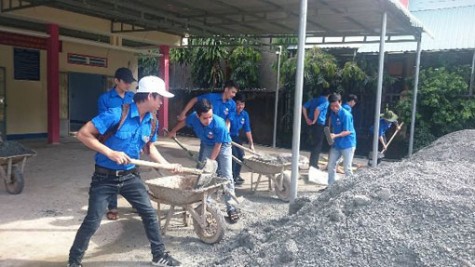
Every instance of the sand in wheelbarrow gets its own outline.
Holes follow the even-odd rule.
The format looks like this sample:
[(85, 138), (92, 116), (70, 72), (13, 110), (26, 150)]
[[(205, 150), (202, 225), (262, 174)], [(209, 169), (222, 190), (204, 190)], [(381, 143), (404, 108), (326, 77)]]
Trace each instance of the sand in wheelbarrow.
[(341, 180), (318, 196), (309, 201), (304, 201), (300, 209), (296, 214), (275, 220), (259, 222), (246, 228), (231, 242), (217, 252), (217, 258), (210, 261), (202, 262), (201, 266), (475, 266), (475, 161), (475, 131), (467, 130), (447, 135), (417, 153), (412, 159), (396, 163), (386, 163), (377, 168), (363, 170), (353, 177)]
[(4, 141), (0, 143), (0, 157), (8, 157), (12, 156), (30, 154), (35, 154), (32, 150), (25, 147), (19, 143), (14, 141)]

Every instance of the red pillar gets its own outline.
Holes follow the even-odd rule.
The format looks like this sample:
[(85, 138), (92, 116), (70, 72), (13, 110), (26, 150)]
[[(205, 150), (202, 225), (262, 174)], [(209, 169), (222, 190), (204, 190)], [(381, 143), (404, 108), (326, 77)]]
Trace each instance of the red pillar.
[(59, 143), (60, 124), (59, 107), (59, 29), (58, 25), (52, 24), (48, 24), (48, 32), (50, 36), (47, 42), (47, 107), (48, 129), (48, 143), (50, 144)]
[[(169, 50), (170, 50), (169, 46), (163, 45), (161, 46), (160, 47), (160, 51), (162, 55), (160, 59), (160, 77), (164, 80), (167, 90), (169, 90)], [(160, 128), (162, 129), (167, 128), (168, 130), (168, 99), (164, 97), (163, 102), (158, 114), (158, 118), (160, 123)]]

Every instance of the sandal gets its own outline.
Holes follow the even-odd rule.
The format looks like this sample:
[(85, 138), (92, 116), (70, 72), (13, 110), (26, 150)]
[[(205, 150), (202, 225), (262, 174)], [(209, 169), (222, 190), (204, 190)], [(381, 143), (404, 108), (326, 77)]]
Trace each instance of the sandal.
[(236, 209), (232, 209), (227, 212), (229, 221), (232, 223), (236, 223), (239, 219), (240, 217), (239, 213)]
[(106, 214), (107, 219), (110, 220), (117, 220), (119, 218), (118, 213), (118, 211), (108, 211)]

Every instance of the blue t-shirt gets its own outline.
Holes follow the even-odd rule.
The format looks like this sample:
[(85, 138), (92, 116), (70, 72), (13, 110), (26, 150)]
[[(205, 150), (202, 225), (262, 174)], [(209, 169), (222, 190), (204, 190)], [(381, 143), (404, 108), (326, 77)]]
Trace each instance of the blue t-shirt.
[(106, 111), (107, 109), (112, 108), (118, 107), (124, 104), (128, 104), (133, 103), (133, 99), (134, 93), (130, 91), (125, 92), (124, 97), (124, 98), (120, 97), (117, 93), (114, 87), (105, 92), (98, 99), (98, 113), (101, 113)]
[(195, 134), (201, 141), (203, 143), (207, 145), (214, 145), (217, 143), (231, 143), (231, 138), (225, 122), (222, 118), (214, 114), (211, 122), (208, 126), (204, 126), (200, 121), (195, 111), (193, 113), (189, 115), (186, 119), (186, 125), (194, 130)]
[(327, 97), (323, 96), (321, 96), (317, 98), (314, 98), (308, 101), (303, 105), (307, 110), (307, 114), (309, 119), (312, 120), (314, 119), (314, 113), (317, 108), (320, 110), (319, 116), (317, 120), (317, 124), (324, 125), (325, 125), (326, 117), (327, 112), (329, 104)]
[(206, 99), (212, 104), (213, 108), (213, 114), (217, 115), (225, 120), (229, 119), (232, 114), (236, 112), (236, 104), (234, 100), (230, 99), (224, 102), (223, 101), (222, 97), (223, 93), (210, 93), (202, 95), (201, 95), (197, 97), (198, 101), (203, 100), (201, 99)]
[(346, 103), (342, 105), (342, 107), (351, 113), (352, 113), (352, 107)]
[[(393, 123), (381, 118), (380, 120), (379, 133), (379, 137), (384, 136), (386, 132), (386, 131), (390, 129)], [(374, 132), (374, 125), (370, 127), (370, 133), (373, 134)]]
[[(136, 159), (140, 159), (140, 151), (149, 140), (152, 129), (152, 125), (151, 121), (153, 117), (151, 112), (147, 112), (141, 122), (139, 112), (135, 103), (131, 103), (129, 112), (122, 126), (118, 129), (116, 133), (106, 140), (105, 145), (111, 149), (117, 151), (121, 151), (125, 153), (130, 157)], [(101, 113), (92, 119), (92, 122), (101, 135), (103, 134), (109, 129), (119, 123), (122, 113), (122, 107), (109, 108), (106, 112)], [(96, 165), (115, 170), (127, 170), (136, 167), (133, 164), (121, 165), (111, 160), (101, 153), (96, 153), (95, 158)], [(156, 132), (150, 141), (152, 142), (156, 141), (157, 137)]]
[(330, 116), (331, 119), (332, 131), (334, 134), (338, 134), (344, 131), (349, 131), (352, 133), (344, 137), (334, 138), (334, 147), (341, 150), (353, 147), (356, 147), (356, 134), (353, 123), (353, 118), (351, 114), (346, 110), (341, 107), (338, 113), (332, 112)]
[(242, 110), (240, 114), (234, 113), (234, 114), (231, 119), (230, 130), (230, 135), (233, 136), (237, 136), (239, 135), (239, 131), (243, 128), (246, 133), (251, 132), (251, 130), (250, 121), (248, 113), (244, 110)]

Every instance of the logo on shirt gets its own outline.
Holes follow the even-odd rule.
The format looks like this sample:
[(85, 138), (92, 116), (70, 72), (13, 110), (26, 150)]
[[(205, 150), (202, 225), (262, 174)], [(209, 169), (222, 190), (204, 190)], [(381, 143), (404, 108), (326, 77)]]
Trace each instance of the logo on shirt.
[(212, 131), (209, 131), (207, 134), (207, 138), (209, 139), (213, 139), (214, 137), (214, 135)]
[(144, 143), (148, 143), (150, 141), (150, 137), (145, 135), (142, 136), (142, 140)]
[(244, 125), (245, 123), (245, 118), (241, 118), (241, 124)]
[(224, 109), (224, 114), (227, 115), (229, 114), (229, 109), (227, 108)]
[(341, 122), (339, 118), (337, 118), (336, 121), (336, 125), (341, 125)]

